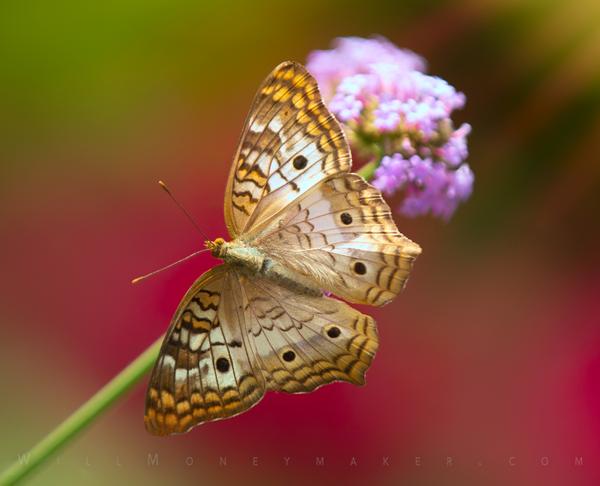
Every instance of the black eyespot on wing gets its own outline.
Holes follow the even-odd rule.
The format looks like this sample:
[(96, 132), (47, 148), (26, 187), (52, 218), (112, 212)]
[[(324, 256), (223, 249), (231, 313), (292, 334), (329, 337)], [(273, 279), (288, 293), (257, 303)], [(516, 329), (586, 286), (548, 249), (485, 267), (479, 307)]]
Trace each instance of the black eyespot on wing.
[(341, 214), (340, 218), (343, 224), (348, 225), (352, 223), (353, 219), (351, 215), (349, 213), (345, 212)]
[(282, 356), (282, 358), (285, 360), (283, 361), (289, 362), (293, 361), (295, 359), (296, 355), (293, 351), (289, 350), (285, 352), (284, 352)]
[(332, 326), (327, 330), (327, 334), (330, 338), (334, 338), (338, 337), (341, 333), (341, 331), (338, 327), (334, 326)]
[(300, 170), (304, 169), (307, 165), (307, 160), (305, 156), (301, 155), (297, 155), (294, 159), (293, 161), (293, 165), (296, 170)]
[(364, 275), (365, 274), (367, 270), (365, 264), (361, 262), (356, 262), (354, 265), (354, 272), (360, 275)]
[(224, 358), (225, 357), (221, 357), (217, 359), (216, 363), (216, 367), (219, 372), (224, 373), (228, 371), (230, 367), (230, 363), (229, 363), (228, 359)]

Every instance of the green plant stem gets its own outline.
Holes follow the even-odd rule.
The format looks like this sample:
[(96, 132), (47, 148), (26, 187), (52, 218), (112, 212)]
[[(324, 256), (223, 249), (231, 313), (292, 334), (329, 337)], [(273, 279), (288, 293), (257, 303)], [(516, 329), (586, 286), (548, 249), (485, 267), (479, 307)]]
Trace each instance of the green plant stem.
[[(28, 453), (24, 454), (0, 475), (0, 485), (12, 485), (24, 478), (36, 468), (47, 460), (59, 449), (66, 444), (136, 384), (144, 375), (150, 371), (157, 358), (164, 337), (160, 337), (122, 371), (63, 422), (33, 447)], [(379, 161), (375, 160), (365, 165), (358, 173), (368, 180), (372, 178)]]
[(62, 446), (69, 442), (76, 434), (82, 430), (119, 398), (135, 385), (152, 367), (159, 352), (163, 337), (157, 340), (116, 376), (63, 422), (33, 447), (28, 453), (24, 454), (0, 475), (0, 485), (10, 485), (16, 483), (30, 473), (47, 459)]
[(368, 181), (374, 176), (375, 171), (379, 165), (380, 160), (374, 159), (369, 162), (362, 167), (358, 172), (359, 176), (360, 175)]

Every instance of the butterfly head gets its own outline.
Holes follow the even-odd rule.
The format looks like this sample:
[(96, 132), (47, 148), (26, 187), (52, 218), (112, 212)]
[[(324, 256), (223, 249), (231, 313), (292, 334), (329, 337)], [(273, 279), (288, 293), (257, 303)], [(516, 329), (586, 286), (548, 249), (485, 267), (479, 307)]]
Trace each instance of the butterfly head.
[(213, 241), (208, 240), (204, 242), (207, 249), (208, 248), (213, 256), (219, 258), (224, 258), (226, 250), (224, 246), (226, 242), (223, 238), (217, 238)]

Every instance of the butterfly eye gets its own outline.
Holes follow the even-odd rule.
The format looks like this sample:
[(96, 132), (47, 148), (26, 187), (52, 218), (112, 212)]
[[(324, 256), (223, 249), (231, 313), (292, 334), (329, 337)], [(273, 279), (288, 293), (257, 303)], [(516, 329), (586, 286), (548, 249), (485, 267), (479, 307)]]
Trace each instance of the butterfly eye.
[(348, 225), (352, 223), (353, 219), (351, 215), (349, 213), (345, 212), (341, 214), (340, 218), (343, 224)]
[(295, 169), (300, 170), (304, 169), (307, 165), (307, 159), (303, 155), (299, 155), (295, 157), (293, 161), (293, 165)]
[(282, 358), (285, 360), (283, 361), (289, 362), (293, 361), (295, 359), (296, 355), (293, 351), (289, 350), (285, 352), (284, 352), (282, 356)]
[(365, 274), (367, 269), (366, 268), (365, 264), (361, 262), (356, 262), (354, 265), (354, 272), (360, 275), (364, 275)]
[(225, 358), (221, 357), (217, 359), (216, 364), (217, 370), (222, 373), (224, 373), (228, 371), (230, 367), (229, 361)]
[(336, 326), (332, 326), (327, 330), (327, 334), (330, 338), (334, 338), (338, 337), (341, 333), (341, 330)]

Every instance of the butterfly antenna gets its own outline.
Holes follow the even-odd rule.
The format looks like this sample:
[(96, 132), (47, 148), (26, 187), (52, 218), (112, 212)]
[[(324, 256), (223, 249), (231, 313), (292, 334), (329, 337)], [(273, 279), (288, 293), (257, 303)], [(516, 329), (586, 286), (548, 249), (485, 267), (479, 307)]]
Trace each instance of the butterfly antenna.
[(177, 261), (160, 268), (142, 276), (135, 278), (130, 282), (133, 284), (135, 284), (145, 279), (175, 266), (204, 252), (208, 251), (210, 249), (206, 248), (195, 252)]
[(198, 225), (185, 208), (173, 195), (170, 190), (162, 180), (159, 180), (158, 183), (164, 190), (183, 213), (196, 229), (205, 240), (210, 240), (206, 234)]

